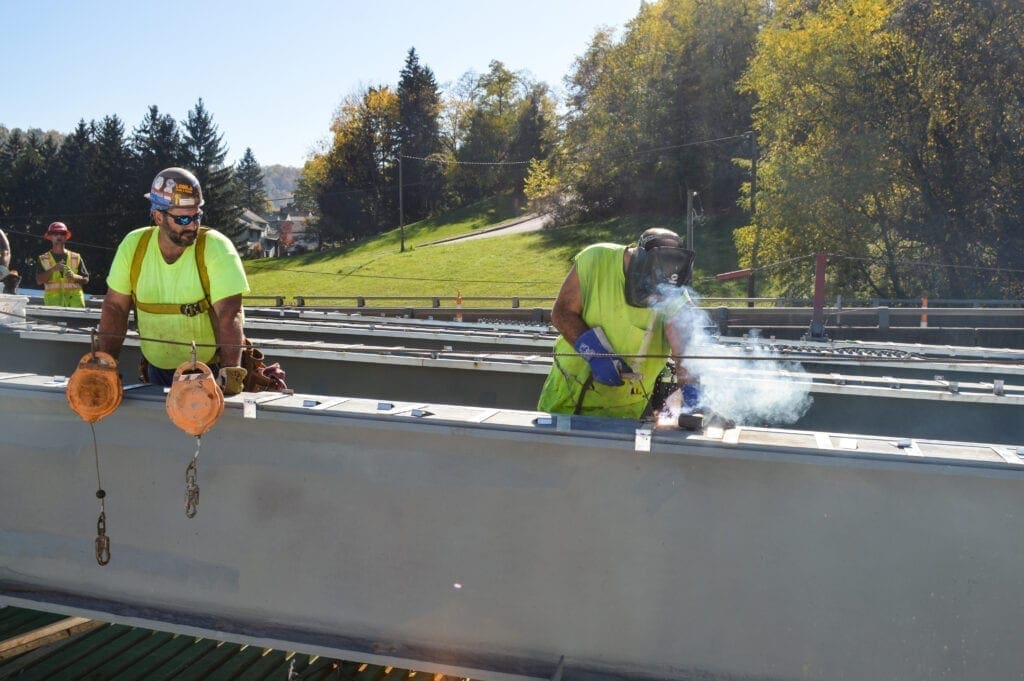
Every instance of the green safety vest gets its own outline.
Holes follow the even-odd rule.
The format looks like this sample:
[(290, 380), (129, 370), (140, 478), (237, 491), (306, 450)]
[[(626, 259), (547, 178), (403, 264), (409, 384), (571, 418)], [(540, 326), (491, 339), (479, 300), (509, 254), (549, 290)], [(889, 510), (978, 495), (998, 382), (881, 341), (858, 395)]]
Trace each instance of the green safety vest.
[[(571, 345), (561, 336), (556, 340), (552, 367), (541, 392), (537, 409), (545, 412), (633, 418), (639, 418), (648, 404), (656, 379), (665, 367), (670, 350), (664, 334), (664, 322), (653, 309), (630, 306), (625, 299), (625, 278), (623, 263), (626, 246), (611, 244), (595, 244), (584, 249), (576, 258), (576, 270), (580, 280), (583, 309), (583, 321), (590, 327), (601, 327), (615, 352), (623, 355), (638, 354), (653, 355), (646, 359), (624, 358), (642, 378), (614, 387), (591, 381), (589, 363), (576, 353)], [(644, 338), (650, 328), (650, 338), (644, 350)]]
[[(60, 269), (50, 274), (50, 279), (44, 284), (44, 305), (51, 306), (76, 307), (85, 308), (85, 302), (84, 293), (81, 285), (66, 278)], [(78, 272), (81, 261), (80, 254), (65, 249), (67, 267), (74, 273)], [(38, 256), (40, 263), (44, 270), (48, 270), (56, 264), (57, 260), (51, 251)]]

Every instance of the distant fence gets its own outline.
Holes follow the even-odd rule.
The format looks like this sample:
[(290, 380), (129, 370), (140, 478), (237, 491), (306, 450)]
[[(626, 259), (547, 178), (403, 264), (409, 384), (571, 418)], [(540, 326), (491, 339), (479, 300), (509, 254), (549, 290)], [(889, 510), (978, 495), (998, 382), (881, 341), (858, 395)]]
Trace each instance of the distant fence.
[(478, 303), (498, 303), (494, 307), (503, 307), (506, 300), (512, 309), (519, 309), (523, 302), (540, 302), (553, 303), (555, 299), (551, 297), (508, 297), (464, 296), (460, 298), (453, 296), (294, 296), (295, 306), (304, 307), (310, 302), (317, 306), (326, 301), (354, 301), (357, 308), (382, 306), (387, 307), (392, 307), (396, 305), (415, 305), (421, 303), (427, 303), (418, 307), (442, 308), (442, 304), (453, 307), (458, 303), (468, 306), (483, 307)]

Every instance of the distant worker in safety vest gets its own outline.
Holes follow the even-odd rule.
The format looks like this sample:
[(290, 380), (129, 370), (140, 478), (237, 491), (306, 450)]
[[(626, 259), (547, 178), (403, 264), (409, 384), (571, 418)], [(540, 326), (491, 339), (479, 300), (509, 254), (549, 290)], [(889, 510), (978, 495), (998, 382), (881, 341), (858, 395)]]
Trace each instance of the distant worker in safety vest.
[(99, 349), (118, 357), (126, 333), (130, 308), (134, 301), (147, 377), (151, 383), (170, 386), (176, 367), (191, 359), (191, 341), (197, 343), (197, 359), (211, 367), (226, 395), (241, 393), (246, 371), (240, 366), (243, 341), (242, 295), (250, 290), (242, 263), (231, 240), (216, 230), (200, 226), (204, 201), (200, 182), (189, 170), (173, 167), (159, 172), (145, 198), (149, 200), (153, 225), (134, 230), (125, 236), (118, 248), (107, 279), (108, 290), (103, 303), (99, 331)]
[(81, 255), (66, 248), (64, 244), (71, 239), (72, 233), (63, 222), (52, 222), (44, 236), (53, 243), (51, 250), (39, 256), (40, 271), (36, 273), (36, 283), (44, 286), (44, 305), (57, 306), (84, 308), (86, 303), (82, 286), (89, 282), (89, 275)]
[(678, 384), (684, 387), (687, 404), (692, 406), (697, 400), (696, 387), (688, 384), (681, 362), (684, 350), (682, 334), (672, 324), (665, 325), (663, 305), (667, 295), (691, 283), (694, 252), (684, 248), (679, 236), (668, 229), (654, 228), (645, 231), (634, 247), (607, 243), (594, 244), (581, 251), (562, 285), (552, 310), (552, 322), (561, 334), (556, 341), (552, 368), (542, 390), (537, 409), (545, 412), (629, 418), (640, 418), (649, 402), (656, 380), (665, 368), (669, 353), (675, 358)]

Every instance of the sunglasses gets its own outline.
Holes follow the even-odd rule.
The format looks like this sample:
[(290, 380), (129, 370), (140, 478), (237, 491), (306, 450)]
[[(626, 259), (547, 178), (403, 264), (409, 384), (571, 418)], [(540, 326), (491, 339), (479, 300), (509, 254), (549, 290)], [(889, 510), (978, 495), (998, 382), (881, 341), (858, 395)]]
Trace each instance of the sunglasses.
[(201, 211), (196, 213), (195, 215), (181, 215), (179, 216), (170, 214), (168, 211), (161, 211), (176, 224), (180, 226), (186, 226), (192, 224), (193, 220), (197, 224), (201, 221), (203, 213)]

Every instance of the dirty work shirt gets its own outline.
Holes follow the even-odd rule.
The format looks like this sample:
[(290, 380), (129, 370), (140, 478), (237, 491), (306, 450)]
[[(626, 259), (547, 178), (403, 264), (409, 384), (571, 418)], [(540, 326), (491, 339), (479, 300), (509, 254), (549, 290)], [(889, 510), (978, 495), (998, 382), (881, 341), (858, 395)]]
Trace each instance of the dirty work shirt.
[[(157, 232), (150, 239), (138, 278), (136, 296), (141, 303), (182, 305), (203, 300), (204, 294), (198, 271), (194, 243), (173, 264), (167, 264), (160, 252)], [(189, 343), (194, 340), (198, 347), (197, 359), (208, 364), (216, 352), (216, 340), (209, 312), (190, 317), (183, 314), (156, 314), (136, 310), (138, 329), (143, 338), (167, 339)], [(205, 261), (210, 283), (210, 299), (214, 302), (230, 296), (249, 292), (245, 271), (235, 248), (227, 237), (212, 229), (207, 232), (205, 244)], [(115, 255), (107, 281), (110, 289), (125, 295), (131, 295), (130, 271), (136, 248), (144, 233), (154, 226), (131, 231), (122, 241)], [(191, 346), (141, 340), (142, 355), (155, 367), (173, 370), (191, 358)]]
[[(622, 387), (607, 386), (590, 380), (590, 366), (561, 335), (556, 341), (552, 368), (542, 390), (537, 409), (551, 413), (578, 413), (586, 415), (639, 418), (645, 409), (656, 379), (665, 366), (670, 350), (664, 334), (664, 319), (655, 319), (649, 346), (644, 354), (653, 356), (637, 364), (643, 380), (626, 382)], [(643, 339), (656, 312), (652, 309), (629, 306), (625, 298), (625, 278), (623, 263), (626, 246), (602, 243), (589, 246), (577, 255), (575, 265), (580, 282), (583, 321), (590, 328), (601, 327), (616, 353), (627, 355), (640, 353)], [(632, 363), (637, 360), (627, 357), (627, 362)]]

